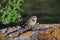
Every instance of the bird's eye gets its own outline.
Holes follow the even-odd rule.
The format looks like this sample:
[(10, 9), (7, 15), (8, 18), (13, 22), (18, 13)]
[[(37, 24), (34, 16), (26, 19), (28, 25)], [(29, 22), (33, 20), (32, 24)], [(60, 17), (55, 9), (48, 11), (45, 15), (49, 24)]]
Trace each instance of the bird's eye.
[(36, 20), (31, 20), (34, 21)]

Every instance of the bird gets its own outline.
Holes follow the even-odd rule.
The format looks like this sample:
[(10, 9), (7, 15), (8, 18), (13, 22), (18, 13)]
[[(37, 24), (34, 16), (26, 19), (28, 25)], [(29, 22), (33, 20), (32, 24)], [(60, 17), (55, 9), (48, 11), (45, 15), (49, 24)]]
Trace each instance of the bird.
[(29, 18), (25, 23), (27, 25), (31, 27), (35, 27), (34, 26), (37, 22), (37, 16), (33, 16)]

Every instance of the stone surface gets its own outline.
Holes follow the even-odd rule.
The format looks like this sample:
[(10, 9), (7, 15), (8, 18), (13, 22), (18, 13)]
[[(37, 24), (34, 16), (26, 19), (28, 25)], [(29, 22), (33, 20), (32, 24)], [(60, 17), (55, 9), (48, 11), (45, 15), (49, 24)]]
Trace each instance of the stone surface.
[[(41, 28), (53, 27), (47, 30), (35, 31), (29, 31), (18, 36), (17, 36), (15, 35), (17, 34), (18, 35), (19, 33), (18, 34), (19, 31), (15, 33), (12, 34), (15, 36), (17, 37), (13, 37), (15, 38), (11, 37), (5, 37), (5, 33), (7, 33), (6, 30), (7, 32), (7, 28), (1, 29), (0, 30), (0, 40), (57, 40), (55, 39), (60, 40), (60, 25), (58, 24), (39, 24), (39, 26), (38, 25), (34, 28), (38, 28), (36, 27)], [(8, 32), (10, 32), (17, 29), (15, 28), (17, 27), (13, 27), (9, 29), (8, 28)], [(18, 29), (21, 27), (17, 26)], [(40, 26), (42, 27), (38, 27)], [(10, 29), (11, 29), (11, 30), (10, 31)]]

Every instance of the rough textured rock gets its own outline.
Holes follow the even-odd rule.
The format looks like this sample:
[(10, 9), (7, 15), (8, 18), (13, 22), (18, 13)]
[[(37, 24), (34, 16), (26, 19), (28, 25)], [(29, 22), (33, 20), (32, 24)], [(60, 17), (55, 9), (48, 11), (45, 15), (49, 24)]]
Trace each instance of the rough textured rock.
[(38, 31), (30, 31), (26, 33), (19, 36), (19, 37), (13, 39), (18, 40), (37, 40), (38, 35)]
[[(37, 24), (37, 27), (42, 26), (39, 28), (43, 28), (52, 27), (52, 28), (46, 30), (36, 31), (29, 31), (25, 33), (21, 34), (23, 35), (16, 36), (16, 34), (20, 34), (18, 33), (19, 31), (15, 33), (12, 34), (16, 37), (13, 38), (10, 34), (11, 37), (5, 37), (5, 32), (6, 34), (5, 30), (6, 32), (7, 28), (3, 29), (0, 29), (0, 40), (60, 40), (60, 25), (58, 24), (41, 24), (38, 26)], [(9, 29), (13, 30), (12, 31), (16, 29), (16, 27), (13, 27)], [(17, 26), (18, 29), (21, 27)], [(35, 28), (36, 28), (36, 27), (35, 26)], [(8, 31), (9, 31), (9, 30), (8, 29)]]

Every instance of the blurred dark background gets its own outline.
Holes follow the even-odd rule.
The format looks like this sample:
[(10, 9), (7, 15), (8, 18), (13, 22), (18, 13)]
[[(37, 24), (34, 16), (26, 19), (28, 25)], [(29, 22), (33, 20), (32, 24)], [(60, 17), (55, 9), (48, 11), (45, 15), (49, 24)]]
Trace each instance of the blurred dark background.
[(38, 18), (38, 22), (41, 23), (60, 23), (60, 0), (25, 0), (24, 5), (23, 3), (24, 12), (25, 10), (24, 14), (31, 15), (36, 15)]

